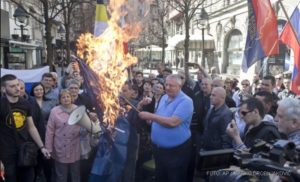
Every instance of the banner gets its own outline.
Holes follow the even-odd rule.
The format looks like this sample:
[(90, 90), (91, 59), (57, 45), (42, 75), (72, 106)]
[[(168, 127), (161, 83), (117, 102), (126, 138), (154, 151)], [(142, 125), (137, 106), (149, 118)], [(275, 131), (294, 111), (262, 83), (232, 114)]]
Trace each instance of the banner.
[(108, 26), (107, 22), (108, 20), (107, 12), (106, 7), (103, 1), (104, 0), (97, 0), (96, 8), (95, 19), (94, 36), (97, 37), (101, 35), (105, 30)]
[(295, 9), (291, 17), (290, 16), (290, 21), (286, 24), (280, 36), (280, 40), (285, 44), (287, 45), (293, 50), (294, 54), (294, 67), (291, 80), (292, 82), (291, 86), (291, 90), (298, 95), (300, 95), (300, 72), (299, 74), (300, 68), (300, 43), (299, 45), (300, 39), (300, 5), (298, 5)]
[(247, 37), (242, 66), (243, 72), (247, 72), (248, 68), (258, 61), (268, 56), (278, 54), (279, 52), (278, 36), (277, 23), (277, 19), (274, 11), (269, 0), (248, 0), (248, 28)]
[(1, 77), (7, 74), (12, 74), (16, 76), (19, 79), (23, 80), (25, 83), (25, 85), (27, 93), (29, 93), (32, 85), (33, 83), (40, 82), (44, 73), (49, 73), (49, 66), (47, 66), (40, 68), (36, 69), (18, 70), (14, 70), (1, 68)]

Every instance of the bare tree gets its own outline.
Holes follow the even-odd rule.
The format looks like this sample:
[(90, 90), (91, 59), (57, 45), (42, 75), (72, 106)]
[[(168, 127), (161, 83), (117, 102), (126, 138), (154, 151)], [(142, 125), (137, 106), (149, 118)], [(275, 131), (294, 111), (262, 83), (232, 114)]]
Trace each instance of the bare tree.
[(188, 66), (186, 63), (188, 62), (189, 58), (189, 46), (190, 36), (189, 32), (190, 28), (190, 24), (194, 16), (199, 8), (206, 0), (163, 0), (161, 1), (166, 1), (168, 4), (168, 6), (177, 11), (183, 16), (183, 20), (185, 28), (185, 32), (184, 49), (184, 68), (186, 76), (188, 75)]
[(61, 0), (32, 0), (32, 3), (37, 7), (43, 10), (40, 12), (37, 11), (32, 9), (32, 7), (28, 7), (28, 3), (23, 3), (22, 1), (18, 0), (9, 0), (18, 6), (22, 7), (28, 15), (30, 15), (33, 19), (42, 24), (45, 25), (45, 36), (46, 40), (47, 58), (47, 64), (49, 65), (53, 65), (53, 53), (52, 42), (53, 36), (52, 38), (51, 30), (57, 16), (61, 13), (63, 9), (62, 2)]
[(70, 30), (72, 23), (73, 21), (74, 23), (73, 13), (75, 9), (75, 7), (85, 3), (92, 5), (91, 9), (95, 10), (95, 1), (93, 0), (62, 0), (63, 12), (63, 22), (65, 29), (66, 48), (67, 55), (65, 59), (70, 60)]
[(166, 26), (167, 22), (167, 18), (169, 11), (167, 4), (169, 4), (167, 2), (159, 0), (155, 0), (154, 6), (155, 4), (155, 10), (150, 12), (152, 13), (152, 22), (148, 29), (150, 34), (154, 36), (158, 41), (157, 43), (161, 48), (162, 46), (162, 53), (161, 62), (164, 63), (165, 63), (165, 55), (166, 41), (167, 31)]

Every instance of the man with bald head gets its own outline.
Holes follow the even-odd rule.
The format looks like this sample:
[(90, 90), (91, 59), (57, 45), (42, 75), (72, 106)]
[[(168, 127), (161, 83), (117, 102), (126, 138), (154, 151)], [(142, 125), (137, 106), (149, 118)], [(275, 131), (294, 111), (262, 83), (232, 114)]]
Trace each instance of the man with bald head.
[[(225, 86), (224, 82), (221, 78), (217, 77), (218, 78), (213, 79), (212, 83), (212, 87), (220, 87), (225, 88)], [(231, 96), (226, 95), (225, 100), (226, 105), (230, 108), (235, 107), (236, 107), (235, 101), (230, 97)]]
[(229, 109), (227, 105), (225, 104), (226, 92), (224, 88), (222, 87), (215, 87), (212, 91), (210, 98), (210, 101), (212, 106), (209, 110), (204, 120), (204, 130), (203, 134), (199, 139), (197, 143), (199, 144), (201, 149), (206, 150), (215, 150), (227, 148), (231, 148), (231, 140), (227, 134), (226, 133), (226, 129), (227, 125), (231, 122), (232, 118), (232, 113)]

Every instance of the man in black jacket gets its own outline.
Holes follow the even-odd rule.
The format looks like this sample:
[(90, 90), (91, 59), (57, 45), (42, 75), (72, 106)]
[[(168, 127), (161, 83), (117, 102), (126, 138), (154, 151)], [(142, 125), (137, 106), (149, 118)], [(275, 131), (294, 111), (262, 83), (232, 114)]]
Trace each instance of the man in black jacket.
[(225, 102), (226, 92), (224, 88), (220, 87), (215, 87), (212, 91), (210, 98), (211, 104), (214, 106), (209, 109), (209, 110), (204, 120), (204, 130), (203, 134), (199, 139), (197, 143), (200, 144), (200, 148), (204, 150), (215, 150), (227, 148), (231, 148), (231, 139), (227, 136), (226, 132), (226, 128), (232, 119), (232, 113), (226, 105)]
[(246, 136), (242, 139), (239, 134), (239, 131), (234, 120), (229, 124), (226, 131), (229, 136), (232, 137), (236, 145), (236, 149), (251, 148), (255, 144), (258, 139), (263, 140), (269, 142), (273, 140), (281, 138), (280, 137), (280, 135), (276, 127), (273, 123), (265, 121), (263, 121), (264, 115), (265, 115), (264, 108), (263, 104), (256, 98), (250, 98), (242, 103), (239, 110), (241, 118), (246, 122), (245, 135)]

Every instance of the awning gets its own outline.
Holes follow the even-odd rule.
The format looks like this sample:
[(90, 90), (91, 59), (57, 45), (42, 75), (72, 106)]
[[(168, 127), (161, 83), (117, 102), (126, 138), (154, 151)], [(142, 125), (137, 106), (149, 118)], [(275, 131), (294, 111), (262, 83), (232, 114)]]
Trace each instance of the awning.
[(26, 49), (37, 49), (35, 48), (41, 46), (36, 44), (24, 42), (17, 41), (11, 40), (9, 42), (10, 45), (14, 45), (21, 48)]
[[(168, 46), (167, 49), (168, 50), (173, 50), (176, 48), (183, 48), (184, 46), (185, 35), (175, 35), (167, 41)], [(190, 44), (189, 48), (193, 49), (202, 49), (202, 35), (190, 35)], [(213, 37), (209, 35), (205, 35), (204, 40), (204, 49), (215, 49), (215, 46)]]
[(148, 46), (144, 48), (137, 49), (137, 51), (144, 52), (151, 51), (149, 50), (156, 52), (154, 51), (161, 52), (162, 50), (162, 48), (158, 46), (154, 45), (149, 45), (151, 46)]

